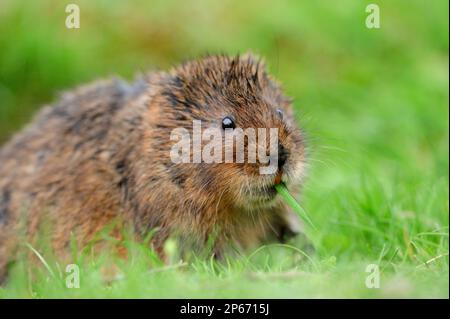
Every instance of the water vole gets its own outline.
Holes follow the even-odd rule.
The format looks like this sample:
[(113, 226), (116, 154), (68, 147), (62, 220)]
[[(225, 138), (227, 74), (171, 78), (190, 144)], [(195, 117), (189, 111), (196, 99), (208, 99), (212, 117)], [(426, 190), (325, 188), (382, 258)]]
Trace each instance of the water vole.
[[(295, 123), (289, 99), (284, 96), (278, 84), (268, 75), (262, 62), (250, 55), (236, 57), (210, 56), (185, 63), (167, 72), (152, 72), (129, 85), (117, 79), (96, 82), (63, 94), (55, 105), (45, 107), (28, 126), (0, 150), (0, 277), (5, 274), (7, 263), (13, 256), (19, 241), (21, 219), (25, 220), (25, 232), (31, 242), (45, 220), (52, 224), (50, 236), (53, 250), (60, 254), (66, 253), (71, 239), (75, 238), (80, 246), (85, 245), (99, 231), (118, 218), (133, 227), (137, 234), (143, 236), (152, 229), (157, 229), (151, 244), (159, 251), (168, 236), (178, 237), (184, 250), (203, 246), (212, 233), (216, 234), (215, 253), (219, 255), (230, 246), (250, 247), (273, 238), (284, 240), (285, 235), (298, 233), (298, 219), (277, 197), (273, 185), (281, 179), (292, 188), (300, 184), (305, 165), (305, 151), (302, 133)], [(169, 153), (174, 143), (170, 138), (172, 130), (181, 127), (191, 131), (193, 120), (201, 120), (203, 125), (228, 126), (242, 128), (278, 128), (279, 152), (278, 170), (272, 174), (260, 175), (257, 163), (173, 163)]]

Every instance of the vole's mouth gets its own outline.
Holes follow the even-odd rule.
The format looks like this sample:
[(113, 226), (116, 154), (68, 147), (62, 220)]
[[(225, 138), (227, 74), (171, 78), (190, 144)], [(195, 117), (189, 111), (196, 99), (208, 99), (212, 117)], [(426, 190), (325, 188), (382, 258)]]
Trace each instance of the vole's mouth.
[(263, 205), (270, 205), (276, 198), (278, 193), (274, 185), (283, 184), (287, 181), (284, 180), (284, 174), (279, 170), (275, 175), (269, 176), (264, 180), (256, 181), (254, 183), (250, 183), (245, 189), (244, 194), (248, 202), (254, 204), (258, 206)]
[(277, 194), (277, 192), (275, 188), (275, 185), (262, 185), (264, 186), (260, 186), (249, 188), (246, 193), (247, 197), (252, 201), (261, 203), (268, 202), (274, 200)]

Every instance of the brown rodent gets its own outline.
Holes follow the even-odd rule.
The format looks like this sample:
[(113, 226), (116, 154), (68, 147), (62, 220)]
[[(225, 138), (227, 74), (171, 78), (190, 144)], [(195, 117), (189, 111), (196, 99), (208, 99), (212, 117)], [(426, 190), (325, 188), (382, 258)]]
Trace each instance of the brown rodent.
[[(33, 243), (45, 220), (51, 225), (48, 233), (54, 252), (62, 256), (68, 253), (71, 240), (75, 239), (79, 247), (85, 245), (103, 228), (119, 218), (122, 222), (119, 227), (130, 226), (141, 239), (152, 229), (156, 229), (151, 243), (159, 253), (164, 242), (170, 235), (180, 239), (180, 246), (185, 250), (201, 248), (213, 233), (216, 237), (214, 253), (219, 255), (232, 246), (247, 248), (271, 239), (283, 240), (286, 234), (298, 233), (298, 220), (276, 195), (273, 186), (279, 176), (290, 188), (299, 186), (305, 169), (305, 151), (303, 135), (295, 123), (289, 99), (284, 96), (278, 84), (267, 74), (263, 62), (251, 55), (232, 57), (222, 55), (207, 57), (185, 63), (167, 72), (153, 72), (129, 84), (116, 79), (96, 82), (63, 94), (58, 102), (41, 110), (32, 123), (0, 149), (0, 277), (5, 275), (8, 262), (13, 260), (24, 231), (27, 240)], [(170, 132), (179, 126), (191, 130), (193, 120), (201, 120), (203, 125), (221, 125), (222, 120), (228, 116), (234, 119), (236, 127), (278, 128), (283, 159), (276, 174), (260, 175), (255, 164), (246, 163), (190, 164), (174, 164), (169, 155), (171, 147)]]

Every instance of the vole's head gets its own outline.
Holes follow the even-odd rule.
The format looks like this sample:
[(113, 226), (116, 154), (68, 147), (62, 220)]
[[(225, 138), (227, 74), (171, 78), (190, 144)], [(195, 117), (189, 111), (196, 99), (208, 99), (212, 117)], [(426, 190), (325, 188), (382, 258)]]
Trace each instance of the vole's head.
[(304, 172), (305, 156), (304, 140), (301, 132), (295, 122), (289, 99), (284, 96), (278, 84), (268, 75), (262, 62), (250, 55), (231, 58), (226, 56), (212, 56), (183, 64), (165, 75), (155, 98), (162, 107), (158, 115), (154, 128), (160, 139), (165, 141), (160, 147), (166, 162), (165, 166), (174, 184), (183, 189), (189, 194), (201, 192), (210, 199), (227, 201), (237, 206), (250, 208), (272, 205), (276, 196), (274, 185), (283, 181), (288, 185), (298, 183)]

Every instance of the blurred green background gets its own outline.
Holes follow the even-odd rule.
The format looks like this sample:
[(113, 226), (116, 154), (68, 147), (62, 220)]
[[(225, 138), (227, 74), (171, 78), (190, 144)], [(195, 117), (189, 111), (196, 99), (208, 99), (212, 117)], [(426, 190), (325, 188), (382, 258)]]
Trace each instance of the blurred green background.
[[(218, 274), (198, 266), (169, 279), (158, 279), (165, 288), (157, 291), (140, 290), (134, 281), (119, 290), (112, 290), (111, 296), (158, 297), (214, 296), (231, 297), (310, 297), (327, 296), (350, 297), (448, 297), (448, 184), (449, 164), (448, 135), (449, 131), (448, 68), (448, 0), (342, 1), (229, 1), (49, 1), (0, 0), (0, 143), (4, 142), (30, 119), (34, 111), (46, 103), (52, 102), (62, 90), (102, 77), (117, 75), (132, 80), (136, 73), (155, 69), (166, 69), (176, 63), (208, 53), (242, 53), (250, 50), (264, 57), (272, 74), (282, 82), (287, 94), (294, 98), (298, 121), (307, 131), (311, 151), (310, 172), (301, 198), (303, 205), (320, 229), (319, 233), (309, 233), (316, 246), (315, 261), (319, 266), (310, 277), (294, 278), (289, 286), (272, 279), (264, 285), (233, 277), (251, 270), (244, 266)], [(380, 265), (386, 284), (376, 291), (364, 288), (363, 280), (365, 267), (369, 262)], [(274, 272), (303, 269), (302, 262), (285, 268), (282, 254), (257, 269), (269, 277)], [(66, 29), (64, 8), (69, 2), (78, 4), (81, 11), (81, 29)], [(380, 6), (381, 29), (369, 29), (365, 27), (366, 7), (371, 2)], [(16, 287), (2, 291), (4, 296), (30, 296), (27, 289), (21, 290), (20, 279)], [(62, 292), (38, 284), (35, 288), (40, 296), (56, 296)], [(77, 292), (79, 296), (109, 296), (97, 287)], [(232, 282), (241, 282), (239, 288), (222, 293)], [(202, 280), (211, 288), (204, 295)], [(184, 286), (184, 293), (175, 287)]]

